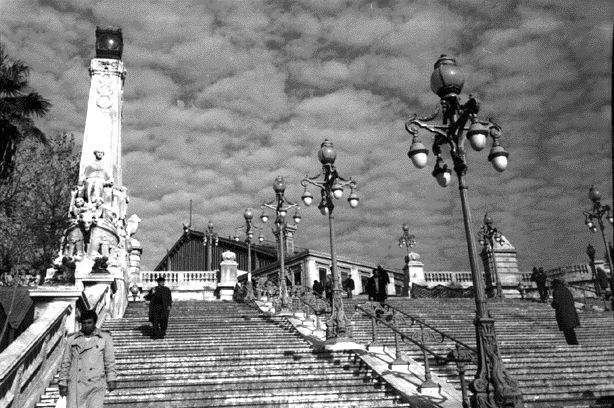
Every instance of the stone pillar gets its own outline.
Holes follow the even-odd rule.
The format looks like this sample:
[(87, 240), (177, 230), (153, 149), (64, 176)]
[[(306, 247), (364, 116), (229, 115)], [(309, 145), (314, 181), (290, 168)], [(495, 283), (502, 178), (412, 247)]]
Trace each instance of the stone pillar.
[(236, 261), (236, 254), (227, 250), (222, 255), (223, 260), (220, 264), (220, 279), (218, 285), (218, 298), (221, 300), (232, 300), (235, 286), (237, 282), (238, 264)]
[[(517, 251), (505, 237), (501, 235), (502, 244), (495, 242), (492, 252), (484, 249), (481, 254), (484, 270), (486, 275), (491, 277), (493, 286), (496, 286), (496, 275), (497, 274), (501, 282), (504, 296), (514, 297), (518, 296), (518, 284), (522, 279), (522, 273), (518, 270)], [(494, 265), (496, 265), (496, 272), (495, 275)]]
[(131, 240), (131, 246), (132, 248), (129, 254), (129, 269), (128, 288), (135, 284), (140, 287), (142, 287), (142, 280), (140, 274), (140, 265), (141, 257), (143, 250), (141, 245), (139, 241), (133, 238)]
[(314, 280), (319, 280), (319, 272), (315, 258), (308, 257), (304, 262), (305, 266), (304, 276), (305, 280), (305, 285), (312, 289)]
[(286, 254), (294, 254), (294, 237), (297, 229), (297, 225), (285, 224), (283, 237), (284, 239), (284, 249)]
[(355, 285), (355, 288), (353, 292), (353, 296), (359, 294), (363, 292), (362, 280), (358, 268), (355, 266), (351, 266), (350, 275), (354, 281)]
[(405, 265), (403, 269), (404, 273), (404, 278), (402, 291), (401, 296), (407, 297), (411, 297), (411, 288), (414, 283), (421, 285), (426, 285), (426, 282), (423, 268), (424, 264), (420, 260), (420, 255), (414, 252), (410, 252), (408, 256), (407, 254), (404, 259), (405, 261)]

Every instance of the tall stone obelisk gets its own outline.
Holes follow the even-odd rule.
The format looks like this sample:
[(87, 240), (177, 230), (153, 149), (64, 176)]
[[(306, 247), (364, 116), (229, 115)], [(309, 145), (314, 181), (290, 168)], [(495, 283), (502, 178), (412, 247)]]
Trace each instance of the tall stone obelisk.
[(126, 73), (121, 59), (123, 50), (123, 39), (121, 29), (113, 27), (104, 28), (96, 27), (96, 57), (91, 62), (89, 71), (91, 80), (80, 167), (79, 180), (83, 177), (86, 165), (94, 161), (94, 150), (105, 152), (100, 164), (105, 168), (111, 169), (115, 185), (122, 186), (121, 151), (121, 124), (123, 97), (123, 86)]

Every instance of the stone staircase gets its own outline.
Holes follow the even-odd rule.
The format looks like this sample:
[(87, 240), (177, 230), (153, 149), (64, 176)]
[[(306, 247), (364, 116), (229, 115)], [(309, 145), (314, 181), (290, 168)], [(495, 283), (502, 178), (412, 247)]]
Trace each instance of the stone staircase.
[[(494, 318), (501, 355), (507, 369), (518, 382), (527, 408), (589, 407), (598, 396), (614, 394), (614, 322), (612, 314), (589, 311), (579, 311), (581, 327), (576, 330), (580, 346), (568, 346), (563, 335), (558, 329), (553, 310), (548, 304), (506, 299), (489, 302), (489, 310)], [(418, 318), (470, 346), (475, 348), (475, 329), (473, 323), (475, 304), (473, 299), (411, 299), (394, 297), (388, 299), (388, 303)], [(361, 314), (353, 315), (355, 339), (358, 343), (368, 344), (372, 340), (371, 320)], [(461, 389), (455, 364), (438, 366), (434, 359), (429, 359), (432, 372)], [(455, 345), (451, 342), (432, 338), (427, 342), (429, 348), (445, 356)], [(402, 343), (401, 349), (410, 357), (423, 364), (422, 352), (414, 344)], [(378, 331), (378, 340), (388, 346), (395, 345), (392, 331), (381, 327)], [(356, 298), (352, 300), (344, 299), (346, 311), (350, 317), (354, 312), (354, 305), (364, 303), (364, 299)], [(466, 379), (471, 381), (475, 375), (476, 365), (467, 365)], [(404, 333), (412, 333), (408, 328)]]
[[(355, 359), (351, 352), (327, 351), (318, 347), (313, 347), (292, 329), (283, 318), (267, 317), (258, 311), (245, 305), (232, 302), (207, 302), (186, 301), (174, 303), (166, 339), (151, 340), (147, 313), (143, 303), (131, 303), (123, 318), (108, 320), (103, 327), (113, 333), (118, 371), (118, 389), (106, 396), (105, 407), (147, 408), (152, 407), (388, 407), (407, 407), (387, 384), (378, 381), (364, 365), (354, 364)], [(53, 383), (39, 407), (50, 406), (58, 395)]]

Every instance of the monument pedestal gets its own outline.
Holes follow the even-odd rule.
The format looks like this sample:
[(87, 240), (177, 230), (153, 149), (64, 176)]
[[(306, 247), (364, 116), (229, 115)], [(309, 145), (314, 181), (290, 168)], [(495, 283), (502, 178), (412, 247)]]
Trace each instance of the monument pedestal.
[(220, 264), (220, 276), (218, 286), (218, 299), (223, 300), (233, 300), (234, 288), (237, 283), (238, 265), (236, 261), (236, 256), (233, 252), (227, 251), (222, 254), (223, 261)]

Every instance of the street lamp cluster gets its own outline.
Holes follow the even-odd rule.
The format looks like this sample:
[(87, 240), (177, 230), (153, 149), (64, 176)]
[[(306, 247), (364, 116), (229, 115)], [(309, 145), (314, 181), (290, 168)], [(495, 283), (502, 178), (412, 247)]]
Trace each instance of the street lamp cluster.
[(321, 198), (318, 208), (322, 215), (328, 215), (332, 275), (333, 279), (333, 304), (331, 316), (327, 324), (327, 344), (333, 344), (351, 337), (350, 323), (343, 309), (342, 292), (340, 272), (337, 267), (337, 261), (334, 247), (335, 243), (334, 220), (333, 212), (335, 207), (334, 202), (342, 197), (344, 187), (350, 187), (350, 193), (348, 197), (348, 202), (351, 208), (356, 208), (359, 198), (355, 192), (356, 182), (351, 179), (344, 178), (339, 175), (334, 164), (336, 159), (336, 152), (331, 141), (325, 139), (318, 153), (318, 158), (322, 166), (321, 172), (313, 177), (306, 176), (300, 183), (305, 189), (301, 199), (308, 207), (313, 201), (313, 196), (308, 190), (309, 185), (319, 188), (321, 193)]
[(398, 243), (398, 245), (401, 249), (404, 245), (405, 246), (407, 251), (407, 255), (409, 256), (410, 248), (413, 248), (416, 244), (416, 239), (415, 235), (411, 234), (409, 234), (409, 227), (407, 223), (404, 223), (402, 227), (403, 233), (403, 235), (399, 238)]
[(301, 217), (299, 213), (300, 205), (289, 201), (285, 197), (285, 192), (286, 186), (282, 176), (277, 176), (273, 184), (273, 188), (277, 197), (269, 202), (265, 202), (261, 205), (262, 213), (260, 217), (263, 223), (268, 222), (268, 216), (265, 211), (267, 208), (274, 210), (276, 215), (275, 224), (276, 228), (273, 231), (279, 243), (280, 262), (279, 283), (279, 294), (281, 302), (281, 307), (282, 311), (287, 311), (289, 302), (287, 284), (286, 286), (285, 259), (285, 252), (284, 239), (287, 227), (287, 223), (285, 220), (288, 210), (295, 209), (293, 217), (293, 221), (297, 224), (301, 221)]
[(212, 221), (209, 221), (207, 229), (204, 233), (203, 240), (203, 245), (207, 246), (207, 271), (212, 271), (212, 245), (218, 246), (219, 240), (218, 233), (214, 231), (214, 225)]
[[(611, 299), (612, 305), (612, 309), (614, 312), (614, 270), (613, 266), (612, 255), (609, 249), (605, 235), (605, 226), (604, 217), (610, 224), (614, 224), (614, 217), (611, 209), (609, 205), (601, 203), (601, 194), (593, 184), (589, 190), (588, 196), (593, 201), (593, 206), (591, 210), (583, 211), (583, 215), (585, 216), (585, 224), (593, 233), (597, 232), (596, 222), (601, 232), (605, 250), (609, 264), (610, 272), (610, 288), (612, 295)], [(591, 258), (591, 262), (594, 266), (594, 260), (595, 250), (591, 246), (587, 249), (587, 253)]]
[[(244, 230), (246, 236), (245, 241), (248, 246), (248, 273), (246, 285), (246, 295), (245, 300), (250, 301), (254, 300), (254, 297), (252, 281), (252, 274), (251, 245), (254, 233), (253, 232), (253, 227), (252, 223), (253, 215), (253, 211), (251, 208), (247, 208), (244, 212), (245, 225), (236, 228), (236, 232), (234, 238), (234, 240), (238, 242), (240, 240), (239, 233), (240, 230)], [(258, 242), (262, 243), (264, 239), (262, 232), (262, 228), (259, 228), (260, 232), (258, 238)]]
[[(493, 225), (492, 217), (487, 212), (484, 216), (483, 223), (480, 227), (480, 231), (478, 233), (478, 240), (479, 244), (484, 246), (490, 253), (491, 265), (492, 270), (494, 273), (496, 284), (497, 297), (502, 298), (503, 294), (502, 286), (498, 272), (494, 248), (495, 241), (500, 245), (504, 244), (503, 235)], [(487, 288), (489, 290), (493, 289)]]
[[(465, 141), (468, 139), (473, 150), (480, 151), (485, 147), (488, 135), (492, 138), (492, 145), (488, 159), (497, 171), (502, 172), (507, 166), (507, 159), (509, 155), (500, 144), (501, 127), (492, 121), (486, 122), (478, 120), (479, 102), (472, 94), (466, 104), (461, 104), (460, 96), (464, 83), (464, 74), (453, 59), (443, 54), (434, 65), (434, 71), (431, 76), (431, 90), (441, 98), (434, 115), (418, 118), (416, 114), (406, 122), (405, 128), (413, 138), (408, 155), (416, 168), (424, 168), (427, 163), (428, 151), (418, 138), (418, 129), (425, 129), (434, 135), (432, 150), (436, 157), (435, 167), (432, 173), (440, 186), (445, 187), (450, 184), (451, 172), (442, 157), (442, 147), (447, 145), (458, 180), (476, 304), (476, 341), (478, 353), (478, 366), (475, 378), (471, 385), (474, 394), (471, 399), (472, 407), (488, 407), (501, 406), (518, 408), (523, 406), (522, 396), (517, 383), (507, 371), (501, 358), (495, 332), (494, 320), (489, 315), (485, 298), (483, 277), (478, 269), (477, 254), (467, 193), (468, 188), (465, 177), (468, 167), (466, 157)], [(432, 124), (424, 123), (435, 119), (441, 111), (443, 119), (443, 124)], [(470, 122), (469, 129), (464, 127)]]

